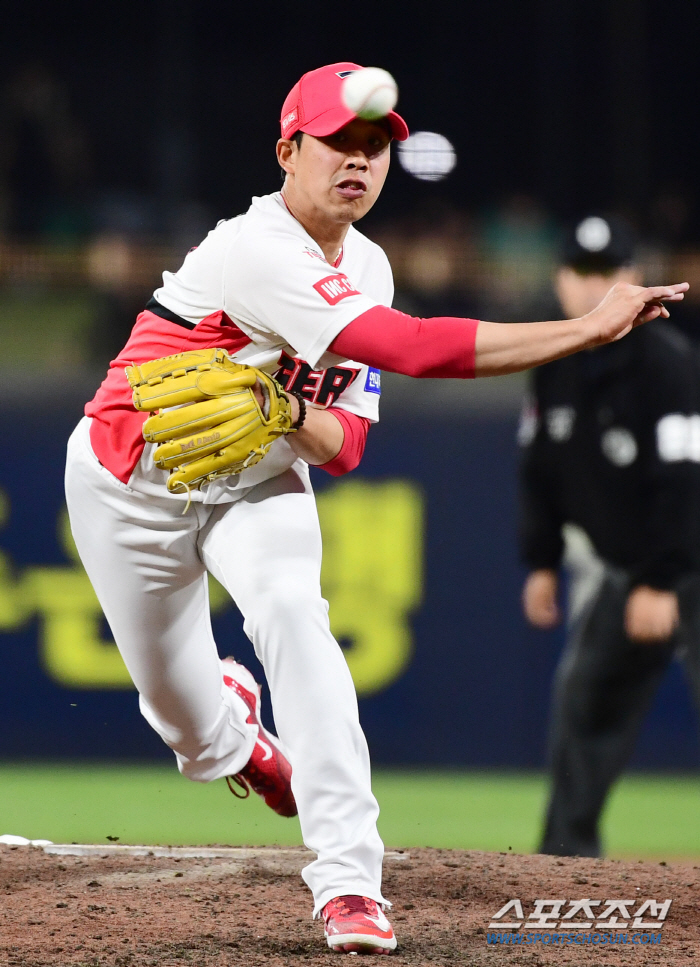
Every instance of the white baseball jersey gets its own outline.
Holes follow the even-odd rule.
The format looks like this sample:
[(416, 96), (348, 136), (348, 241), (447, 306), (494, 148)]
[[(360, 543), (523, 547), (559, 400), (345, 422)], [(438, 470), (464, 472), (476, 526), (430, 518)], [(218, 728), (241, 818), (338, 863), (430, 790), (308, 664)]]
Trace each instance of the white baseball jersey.
[(320, 249), (287, 210), (280, 194), (255, 199), (247, 214), (219, 224), (154, 295), (69, 442), (66, 469), (66, 497), (75, 543), (140, 697), (141, 713), (174, 751), (182, 774), (202, 782), (237, 774), (249, 760), (258, 737), (246, 704), (225, 684), (211, 626), (206, 571), (216, 576), (244, 615), (244, 628), (266, 670), (278, 732), (294, 771), (294, 791), (306, 843), (318, 856), (302, 873), (313, 892), (315, 914), (333, 897), (356, 893), (384, 904), (381, 888), (383, 846), (375, 825), (379, 808), (371, 790), (368, 749), (359, 722), (357, 701), (347, 663), (332, 635), (320, 584), (322, 540), (308, 468), (284, 439), (277, 440), (263, 461), (239, 475), (210, 482), (183, 514), (183, 496), (168, 494), (165, 471), (157, 470), (141, 432), (146, 415), (135, 410), (124, 370), (127, 365), (185, 351), (221, 347), (237, 360), (259, 366), (316, 406), (337, 406), (374, 421), (378, 416), (379, 372), (326, 351), (336, 335), (352, 320), (378, 305), (388, 305), (393, 297), (391, 273), (384, 252), (351, 227), (337, 265), (327, 264)]
[[(379, 371), (327, 352), (329, 344), (349, 322), (378, 305), (390, 306), (393, 296), (393, 281), (389, 263), (382, 249), (351, 226), (337, 262), (329, 265), (319, 247), (289, 211), (280, 192), (254, 199), (247, 213), (219, 223), (199, 246), (191, 251), (177, 273), (166, 272), (149, 306), (139, 317), (130, 338), (86, 412), (92, 419), (90, 434), (93, 450), (102, 464), (131, 489), (159, 496), (166, 495), (167, 472), (157, 469), (152, 460), (153, 444), (144, 445), (140, 429), (147, 415), (134, 410), (124, 371), (125, 366), (185, 350), (222, 347), (238, 362), (255, 366), (275, 375), (286, 389), (300, 393), (310, 404), (323, 407), (334, 405), (377, 422), (380, 387)], [(284, 438), (277, 440), (264, 460), (239, 475), (212, 481), (192, 497), (210, 504), (235, 500), (262, 481), (286, 471), (298, 458)]]

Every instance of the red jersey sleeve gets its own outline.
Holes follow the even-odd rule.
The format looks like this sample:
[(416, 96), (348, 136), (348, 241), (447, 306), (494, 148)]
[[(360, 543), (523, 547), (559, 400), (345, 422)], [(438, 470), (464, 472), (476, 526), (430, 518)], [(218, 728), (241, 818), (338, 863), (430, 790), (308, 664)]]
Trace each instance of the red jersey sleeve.
[(416, 318), (385, 306), (377, 306), (358, 316), (337, 335), (329, 347), (331, 352), (382, 370), (420, 378), (475, 378), (475, 343), (478, 320), (450, 317)]
[(370, 424), (370, 420), (336, 407), (328, 409), (342, 425), (344, 432), (344, 441), (338, 454), (329, 462), (319, 467), (334, 476), (340, 476), (356, 468), (359, 464), (365, 448), (367, 434)]

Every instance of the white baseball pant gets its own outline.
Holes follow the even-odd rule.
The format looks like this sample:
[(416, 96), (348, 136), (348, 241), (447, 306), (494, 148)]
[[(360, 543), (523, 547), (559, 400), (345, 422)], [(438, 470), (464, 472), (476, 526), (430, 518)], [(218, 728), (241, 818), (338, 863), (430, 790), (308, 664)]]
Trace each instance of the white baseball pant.
[(258, 729), (246, 723), (248, 707), (224, 684), (209, 615), (207, 570), (224, 585), (244, 616), (244, 627), (267, 674), (277, 732), (293, 768), (292, 781), (304, 842), (318, 856), (301, 874), (314, 895), (314, 916), (336, 895), (360, 894), (385, 904), (381, 891), (383, 845), (376, 829), (378, 806), (371, 790), (369, 754), (359, 720), (355, 689), (342, 652), (329, 630), (328, 607), (320, 591), (321, 536), (307, 465), (300, 461), (281, 475), (258, 485), (236, 502), (213, 505), (193, 501), (184, 516), (182, 501), (144, 495), (123, 484), (99, 463), (89, 444), (89, 420), (83, 419), (69, 440), (66, 473), (67, 504), (76, 545), (139, 695), (142, 714), (175, 753), (180, 771), (192, 780), (209, 781), (236, 773), (248, 762)]

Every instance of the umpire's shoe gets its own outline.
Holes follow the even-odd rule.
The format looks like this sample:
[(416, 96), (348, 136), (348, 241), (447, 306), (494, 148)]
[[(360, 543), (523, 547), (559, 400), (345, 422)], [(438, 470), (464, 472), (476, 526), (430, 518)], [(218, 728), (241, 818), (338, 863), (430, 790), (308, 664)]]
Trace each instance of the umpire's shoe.
[[(246, 722), (259, 726), (259, 732), (251, 757), (245, 767), (236, 775), (227, 778), (227, 782), (232, 793), (239, 798), (247, 798), (251, 789), (263, 798), (266, 804), (278, 814), (287, 817), (297, 816), (297, 807), (291, 788), (291, 765), (281, 750), (278, 740), (264, 728), (260, 719), (260, 702), (261, 688), (247, 668), (231, 658), (222, 660), (224, 684), (235, 691), (251, 710)], [(236, 791), (233, 782), (243, 790), (243, 794)]]

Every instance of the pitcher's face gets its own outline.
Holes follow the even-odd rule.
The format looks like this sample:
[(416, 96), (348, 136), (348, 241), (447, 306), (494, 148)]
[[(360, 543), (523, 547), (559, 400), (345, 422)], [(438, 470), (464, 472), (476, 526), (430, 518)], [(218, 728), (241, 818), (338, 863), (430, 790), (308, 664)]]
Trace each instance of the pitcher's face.
[(295, 142), (283, 141), (278, 142), (278, 158), (287, 175), (284, 192), (293, 209), (318, 215), (322, 212), (332, 221), (351, 223), (361, 218), (370, 210), (380, 193), (387, 175), (390, 161), (390, 133), (386, 122), (355, 119), (334, 134), (319, 138), (304, 133), (300, 147)]

